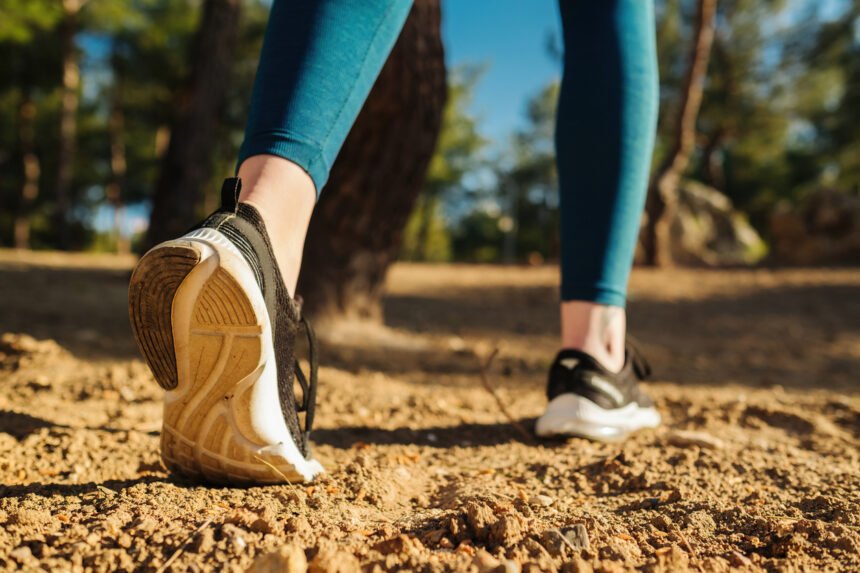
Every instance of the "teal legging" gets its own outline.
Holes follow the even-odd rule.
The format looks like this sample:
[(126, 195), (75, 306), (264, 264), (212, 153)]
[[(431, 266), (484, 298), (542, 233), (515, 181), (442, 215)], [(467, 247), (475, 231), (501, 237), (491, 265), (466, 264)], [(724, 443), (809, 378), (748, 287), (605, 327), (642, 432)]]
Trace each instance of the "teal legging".
[[(560, 190), (561, 228), (561, 299), (580, 300), (623, 307), (646, 189), (656, 125), (658, 81), (653, 0), (560, 0), (565, 46), (563, 78), (557, 116), (556, 143)], [(253, 92), (245, 138), (240, 151), (239, 162), (253, 155), (268, 154), (284, 157), (306, 169), (319, 192), (323, 189), (332, 165), (409, 13), (410, 0), (274, 0)]]

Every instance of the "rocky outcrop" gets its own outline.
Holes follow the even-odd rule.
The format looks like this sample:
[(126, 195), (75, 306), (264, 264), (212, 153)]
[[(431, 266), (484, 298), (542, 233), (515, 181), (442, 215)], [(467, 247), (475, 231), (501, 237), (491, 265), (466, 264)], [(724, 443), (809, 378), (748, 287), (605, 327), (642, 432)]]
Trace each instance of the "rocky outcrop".
[(772, 215), (770, 221), (770, 230), (772, 241), (772, 259), (778, 263), (803, 265), (860, 263), (860, 196), (831, 188), (821, 188), (811, 193), (795, 207), (785, 204), (779, 205)]
[(767, 252), (766, 245), (743, 213), (736, 210), (728, 197), (712, 187), (693, 181), (685, 181), (680, 185), (677, 207), (671, 228), (672, 256), (675, 263), (685, 265), (745, 265), (757, 263)]

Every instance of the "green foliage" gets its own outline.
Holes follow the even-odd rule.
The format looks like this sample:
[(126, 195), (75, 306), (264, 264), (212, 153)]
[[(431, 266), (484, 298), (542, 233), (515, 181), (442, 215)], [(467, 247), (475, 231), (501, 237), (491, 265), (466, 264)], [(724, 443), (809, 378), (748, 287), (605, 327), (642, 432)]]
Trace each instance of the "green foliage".
[(431, 160), (424, 188), (404, 232), (401, 258), (408, 260), (446, 261), (451, 258), (449, 231), (443, 208), (445, 203), (461, 203), (467, 200), (470, 192), (464, 182), (466, 175), (479, 169), (483, 163), (480, 154), (488, 142), (479, 134), (478, 119), (469, 112), (475, 87), (479, 81), (484, 69), (478, 66), (464, 66), (453, 70), (450, 74), (446, 106), (443, 112), (443, 123), (434, 155)]
[(527, 103), (526, 110), (527, 126), (513, 136), (510, 153), (513, 162), (507, 167), (498, 168), (496, 175), (502, 195), (502, 203), (506, 205), (507, 215), (511, 222), (502, 256), (507, 260), (524, 260), (537, 258), (557, 258), (559, 248), (559, 236), (558, 187), (553, 139), (556, 108), (560, 84), (554, 81)]
[[(417, 207), (411, 214), (404, 232), (401, 250), (401, 259), (406, 260), (436, 262), (445, 262), (451, 260), (452, 256), (451, 239), (450, 231), (443, 215), (441, 202), (437, 197), (431, 198), (426, 195), (419, 199)], [(430, 213), (428, 220), (426, 213), (428, 209)], [(425, 230), (424, 225), (429, 225)]]
[[(75, 49), (81, 70), (81, 103), (77, 115), (76, 155), (71, 190), (74, 245), (107, 248), (107, 229), (94, 228), (97, 212), (101, 221), (112, 219), (103, 212), (115, 205), (143, 205), (149, 200), (159, 173), (160, 157), (169, 138), (169, 127), (180, 88), (194, 66), (188, 58), (202, 3), (198, 0), (84, 0), (77, 18)], [(50, 221), (55, 207), (54, 186), (59, 138), (61, 48), (58, 37), (64, 19), (60, 0), (3, 0), (0, 13), (0, 172), (0, 245), (11, 245), (14, 218), (22, 209), (21, 191), (24, 181), (18, 113), (26, 97), (34, 103), (35, 153), (39, 162), (39, 192), (30, 210), (33, 247), (52, 247), (55, 239)], [(228, 166), (233, 160), (242, 135), (246, 109), (268, 9), (266, 0), (243, 1), (243, 18), (235, 73), (220, 128), (223, 136), (212, 149), (213, 158)], [(106, 188), (113, 179), (111, 142), (121, 142), (127, 173), (120, 184), (120, 197), (108, 198)], [(111, 113), (117, 112), (122, 121), (111, 125)]]
[[(860, 188), (860, 0), (821, 3), (813, 0), (720, 0), (716, 40), (706, 82), (695, 153), (686, 176), (723, 190), (760, 228), (777, 201), (794, 201), (816, 185)], [(189, 48), (200, 16), (201, 0), (85, 0), (75, 23), (77, 54), (81, 72), (80, 104), (77, 114), (76, 157), (70, 191), (73, 235), (78, 244), (111, 249), (114, 235), (93, 223), (112, 219), (104, 210), (125, 206), (143, 214), (156, 180), (175, 104), (195, 62), (189, 62)], [(443, 128), (424, 191), (406, 229), (402, 257), (415, 260), (521, 260), (558, 256), (558, 203), (552, 139), (557, 85), (550, 85), (526, 104), (525, 127), (491, 150), (500, 154), (491, 164), (486, 157), (490, 144), (481, 134), (480, 117), (473, 112), (472, 96), (485, 68), (470, 65), (452, 71)], [(0, 245), (11, 245), (16, 216), (29, 214), (34, 246), (52, 247), (56, 239), (52, 225), (58, 160), (62, 65), (63, 3), (58, 0), (2, 0), (0, 12)], [(245, 0), (238, 49), (217, 138), (211, 149), (212, 161), (229, 171), (241, 140), (251, 87), (270, 3), (266, 0)], [(661, 72), (661, 112), (655, 161), (659, 161), (671, 136), (684, 75), (695, 7), (695, 0), (658, 0), (658, 54)], [(39, 161), (38, 194), (26, 208), (23, 199), (25, 140), (21, 131), (29, 120), (33, 125), (32, 153)], [(119, 196), (108, 197), (107, 188), (116, 178), (112, 165), (113, 142), (120, 142), (127, 173), (119, 185)], [(215, 180), (201, 210), (214, 206), (218, 187)]]
[(58, 22), (62, 15), (62, 10), (60, 2), (56, 0), (4, 0), (0, 10), (0, 43), (12, 43), (23, 44), (34, 41), (40, 34), (52, 28)]

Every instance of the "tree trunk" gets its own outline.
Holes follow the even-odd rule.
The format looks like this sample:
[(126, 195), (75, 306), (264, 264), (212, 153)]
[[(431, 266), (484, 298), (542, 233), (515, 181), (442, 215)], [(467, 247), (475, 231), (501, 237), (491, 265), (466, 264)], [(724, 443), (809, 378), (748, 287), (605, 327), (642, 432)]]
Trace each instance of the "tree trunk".
[(68, 229), (69, 189), (73, 174), (77, 132), (77, 116), (79, 105), (80, 71), (79, 66), (79, 56), (75, 42), (79, 23), (79, 13), (86, 0), (62, 0), (63, 16), (59, 31), (62, 54), (62, 68), (60, 114), (60, 134), (58, 147), (55, 192), (56, 199), (55, 222), (57, 233), (57, 246), (61, 249), (68, 249)]
[(218, 116), (223, 102), (234, 57), (241, 0), (205, 0), (203, 12), (190, 55), (192, 70), (188, 83), (178, 94), (168, 148), (163, 158), (153, 200), (153, 209), (145, 243), (148, 247), (180, 235), (196, 221), (196, 207), (202, 192), (211, 180), (213, 171), (212, 142), (217, 135)]
[(122, 105), (123, 97), (123, 82), (122, 75), (115, 67), (114, 72), (115, 79), (112, 94), (111, 109), (108, 124), (111, 156), (110, 158), (111, 176), (106, 188), (106, 197), (114, 211), (114, 223), (113, 236), (116, 252), (120, 254), (126, 254), (130, 251), (129, 242), (122, 229), (124, 214), (123, 190), (125, 185), (127, 169), (125, 137), (125, 118)]
[(440, 32), (440, 0), (417, 0), (390, 57), (375, 84), (333, 168), (328, 186), (322, 194), (310, 225), (298, 291), (306, 299), (305, 309), (318, 320), (331, 320), (340, 318), (381, 319), (380, 297), (387, 270), (399, 251), (403, 230), (423, 184), (441, 125), (446, 93), (444, 55)]
[(18, 113), (19, 148), (20, 148), (24, 180), (21, 190), (21, 199), (15, 219), (14, 226), (14, 244), (16, 248), (23, 249), (30, 248), (30, 236), (32, 207), (39, 192), (40, 162), (35, 152), (34, 145), (36, 108), (29, 87), (24, 87)]
[(677, 201), (677, 192), (679, 181), (688, 165), (695, 143), (696, 123), (703, 95), (703, 87), (714, 37), (717, 0), (699, 0), (692, 43), (689, 56), (689, 63), (681, 95), (672, 145), (669, 152), (652, 179), (646, 203), (647, 221), (643, 229), (642, 239), (646, 264), (652, 266), (667, 266), (672, 264), (670, 237), (670, 227)]

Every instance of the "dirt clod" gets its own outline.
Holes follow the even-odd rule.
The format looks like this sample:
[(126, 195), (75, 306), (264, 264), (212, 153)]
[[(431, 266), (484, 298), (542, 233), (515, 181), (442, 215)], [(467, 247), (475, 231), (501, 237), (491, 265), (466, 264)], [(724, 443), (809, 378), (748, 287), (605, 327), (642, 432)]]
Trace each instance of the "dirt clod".
[(282, 546), (275, 550), (264, 554), (257, 557), (247, 571), (249, 573), (305, 573), (308, 569), (308, 564), (304, 550), (300, 546), (293, 544)]

